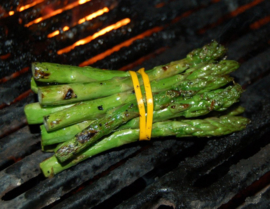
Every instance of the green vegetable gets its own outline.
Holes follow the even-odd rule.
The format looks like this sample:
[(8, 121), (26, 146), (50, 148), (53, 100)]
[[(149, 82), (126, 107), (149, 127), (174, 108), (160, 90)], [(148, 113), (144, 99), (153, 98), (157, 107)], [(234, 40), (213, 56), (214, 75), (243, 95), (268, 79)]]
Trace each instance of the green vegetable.
[[(55, 155), (41, 163), (40, 166), (45, 176), (50, 176), (55, 174), (101, 152), (139, 140), (139, 127), (140, 113), (138, 108), (132, 80), (128, 72), (124, 72), (108, 70), (103, 70), (91, 67), (79, 67), (48, 63), (32, 63), (32, 69), (33, 77), (31, 81), (31, 89), (38, 94), (39, 103), (28, 104), (25, 108), (25, 113), (29, 124), (45, 123), (40, 126), (41, 132), (41, 141), (42, 151), (49, 152), (54, 150)], [(243, 91), (240, 85), (235, 83), (228, 74), (237, 69), (239, 65), (235, 60), (224, 60), (226, 49), (214, 41), (191, 52), (183, 59), (159, 66), (147, 71), (151, 85), (154, 103), (152, 138), (164, 136), (189, 137), (203, 137), (220, 136), (244, 129), (249, 122), (246, 118), (235, 116), (244, 112), (244, 107), (236, 107), (235, 103), (238, 102)], [(145, 106), (146, 102), (145, 92), (141, 75), (137, 75), (142, 92)], [(185, 118), (194, 118), (188, 120)]]
[[(41, 127), (41, 144), (45, 146), (64, 142), (75, 137), (75, 135), (79, 133), (85, 129), (92, 121), (85, 121), (80, 123), (49, 133), (47, 132), (43, 124)], [(214, 117), (220, 116), (225, 114), (234, 116), (242, 114), (244, 112), (244, 108), (240, 106), (239, 107), (229, 108), (225, 111), (219, 112), (216, 111), (212, 112), (211, 117), (216, 116)], [(116, 130), (123, 130), (124, 127), (128, 128), (128, 126), (124, 125), (125, 126), (121, 126)], [(162, 108), (161, 106), (160, 109)]]
[[(201, 64), (194, 68), (189, 69), (188, 71), (180, 75), (176, 75), (171, 77), (151, 82), (151, 86), (152, 92), (160, 92), (169, 89), (181, 91), (183, 95), (185, 94), (191, 96), (197, 92), (202, 90), (207, 91), (218, 88), (232, 81), (232, 78), (227, 76), (221, 76), (229, 73), (233, 71), (239, 67), (238, 63), (234, 61), (221, 61), (220, 63), (214, 64), (213, 63), (207, 64)], [(131, 92), (122, 92), (124, 93), (115, 94), (107, 97), (101, 98), (94, 100), (82, 102), (67, 109), (53, 113), (44, 118), (44, 123), (47, 131), (51, 131), (66, 127), (71, 125), (77, 123), (87, 120), (91, 120), (102, 117), (107, 110), (114, 107), (117, 107), (126, 103), (136, 101), (136, 96)], [(144, 93), (144, 89), (142, 86), (142, 93)]]
[[(155, 123), (153, 125), (152, 134), (152, 138), (160, 137), (165, 136), (188, 137), (194, 136), (199, 137), (204, 137), (219, 136), (229, 134), (238, 131), (243, 130), (250, 121), (245, 118), (237, 116), (231, 116), (223, 116), (219, 118), (213, 118), (199, 119), (176, 121), (167, 121)], [(44, 175), (47, 177), (54, 175), (66, 169), (71, 167), (84, 160), (94, 156), (100, 153), (113, 148), (119, 147), (126, 144), (138, 141), (139, 135), (139, 129), (127, 129), (125, 130), (121, 130), (114, 133), (95, 144), (91, 147), (84, 151), (79, 155), (75, 156), (71, 161), (65, 164), (60, 164), (55, 155), (39, 164)]]
[[(109, 134), (123, 124), (128, 122), (129, 128), (138, 128), (139, 122), (139, 118), (132, 120), (130, 120), (140, 115), (136, 103), (129, 103), (115, 110), (112, 114), (108, 114), (102, 118), (96, 120), (88, 127), (71, 140), (65, 142), (56, 148), (55, 155), (60, 162), (64, 162), (72, 158), (76, 154), (89, 147), (98, 141), (102, 137)], [(213, 110), (223, 111), (239, 100), (242, 90), (241, 86), (236, 85), (234, 86), (230, 86), (225, 89), (220, 89), (213, 91), (203, 93), (195, 96), (189, 99), (186, 99), (181, 97), (170, 103), (168, 107), (153, 113), (153, 117), (154, 121), (161, 121), (182, 116), (187, 117), (195, 117), (204, 115)], [(127, 128), (125, 125), (123, 129)]]
[(94, 68), (90, 66), (82, 67), (73, 66), (69, 65), (64, 65), (52, 63), (42, 62), (35, 62), (33, 63), (32, 64), (32, 73), (36, 81), (50, 83), (86, 83), (100, 81), (107, 80), (111, 79), (115, 77), (128, 77), (129, 73), (127, 72), (111, 70), (105, 70)]
[(30, 103), (32, 104), (28, 104), (24, 107), (24, 111), (27, 119), (28, 124), (39, 124), (43, 122), (43, 117), (52, 113), (68, 108), (74, 105), (75, 104), (70, 104), (66, 105), (49, 107), (43, 107), (38, 103)]
[[(162, 121), (174, 118), (182, 117), (189, 118), (202, 116), (207, 114), (213, 111), (224, 111), (235, 103), (239, 101), (241, 94), (243, 91), (240, 85), (236, 84), (235, 86), (230, 86), (225, 89), (220, 89), (195, 95), (195, 96), (189, 99), (183, 98), (178, 98), (172, 103), (167, 107), (163, 109), (158, 111), (154, 111), (153, 118), (154, 122)], [(119, 129), (125, 129), (132, 128), (134, 129), (139, 127), (139, 118), (135, 118), (125, 123), (127, 124), (122, 125)], [(182, 111), (183, 106), (190, 106), (186, 111)]]
[(35, 93), (36, 93), (38, 92), (38, 88), (37, 84), (34, 79), (32, 76), (31, 80), (30, 84), (31, 82), (31, 90)]
[(41, 132), (41, 142), (43, 146), (45, 146), (63, 142), (68, 140), (72, 138), (77, 134), (87, 127), (93, 122), (91, 121), (83, 121), (83, 122), (70, 126), (67, 127), (50, 133), (47, 132), (45, 126), (43, 125), (40, 126)]
[[(84, 83), (78, 83), (63, 85), (55, 85), (49, 86), (39, 87), (38, 94), (38, 99), (41, 105), (55, 105), (66, 104), (103, 97), (133, 89), (132, 81), (130, 77), (114, 77), (114, 78), (100, 82)], [(197, 49), (188, 54), (186, 58), (181, 60), (172, 62), (166, 65), (158, 66), (151, 70), (147, 71), (150, 81), (154, 80), (158, 80), (163, 78), (167, 78), (180, 73), (188, 69), (196, 66), (201, 63), (215, 60), (223, 56), (226, 51), (224, 47), (220, 46), (215, 42), (213, 42), (205, 46), (201, 49)], [(142, 80), (139, 75), (140, 85), (142, 85)]]

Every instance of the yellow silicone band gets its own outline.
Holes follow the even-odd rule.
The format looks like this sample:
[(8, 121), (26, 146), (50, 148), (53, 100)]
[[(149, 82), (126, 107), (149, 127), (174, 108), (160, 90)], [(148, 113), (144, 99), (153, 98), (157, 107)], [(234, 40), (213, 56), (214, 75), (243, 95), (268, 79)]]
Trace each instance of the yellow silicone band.
[(142, 95), (139, 81), (136, 72), (130, 71), (129, 72), (131, 76), (133, 83), (136, 97), (138, 105), (140, 116), (140, 133), (139, 140), (150, 140), (151, 138), (152, 127), (153, 117), (153, 99), (150, 82), (148, 76), (144, 71), (144, 68), (141, 68), (138, 72), (141, 74), (144, 84), (145, 91), (147, 104), (147, 120), (146, 122), (145, 112), (145, 108)]
[(136, 72), (130, 71), (129, 72), (130, 74), (133, 82), (135, 93), (139, 110), (140, 116), (140, 133), (139, 140), (147, 139), (146, 138), (146, 134), (145, 129), (146, 125), (145, 116), (145, 108), (143, 100), (143, 97), (141, 92), (140, 85)]
[(146, 96), (147, 102), (147, 113), (146, 130), (146, 140), (150, 140), (151, 138), (152, 127), (153, 117), (153, 108), (154, 110), (153, 101), (153, 97), (150, 83), (148, 75), (145, 73), (144, 68), (141, 68), (138, 72), (140, 73), (143, 79)]

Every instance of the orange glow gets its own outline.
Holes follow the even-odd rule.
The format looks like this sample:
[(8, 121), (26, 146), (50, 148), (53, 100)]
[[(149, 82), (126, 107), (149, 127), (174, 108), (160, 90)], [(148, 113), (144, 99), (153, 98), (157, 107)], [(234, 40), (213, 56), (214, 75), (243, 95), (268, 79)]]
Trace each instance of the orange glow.
[(9, 11), (9, 15), (11, 16), (14, 15), (14, 11)]
[(161, 8), (165, 6), (165, 3), (163, 2), (157, 4), (156, 3), (155, 8)]
[(25, 10), (38, 4), (44, 1), (45, 0), (37, 0), (29, 4), (22, 6), (17, 10), (20, 12), (21, 12)]
[(114, 24), (104, 28), (90, 36), (87, 37), (76, 42), (72, 45), (62, 49), (57, 52), (57, 54), (61, 54), (66, 53), (70, 51), (76, 47), (76, 46), (83, 45), (90, 42), (91, 41), (96, 38), (105, 34), (106, 33), (119, 28), (130, 23), (130, 19), (128, 18), (124, 18), (126, 19), (121, 20)]
[(88, 2), (92, 0), (83, 0), (85, 1), (79, 0), (81, 1), (74, 2), (60, 9), (58, 9), (42, 17), (41, 17), (29, 22), (30, 23), (25, 24), (26, 27), (28, 27), (34, 24), (36, 24), (42, 21), (52, 17), (53, 16), (57, 15), (63, 12), (64, 11), (69, 10), (77, 6)]
[(254, 30), (255, 29), (257, 29), (266, 24), (269, 22), (270, 22), (270, 16), (267, 16), (255, 22), (250, 25), (250, 28)]
[(10, 57), (11, 54), (9, 52), (8, 54), (2, 55), (0, 55), (0, 59), (4, 60)]
[(17, 158), (13, 156), (9, 157), (9, 159), (13, 160), (15, 162), (17, 162), (23, 159), (24, 158), (17, 157), (19, 158)]
[(172, 23), (174, 23), (178, 22), (185, 17), (189, 16), (190, 15), (194, 12), (194, 10), (190, 10), (185, 12), (184, 13), (177, 17), (172, 20)]
[(21, 70), (14, 73), (1, 79), (0, 78), (0, 83), (4, 83), (17, 77), (20, 76), (20, 75), (25, 73), (29, 71), (29, 67), (26, 67), (22, 69)]
[(154, 33), (159, 31), (163, 29), (162, 27), (155, 27), (155, 28), (148, 30), (126, 41), (118, 45), (117, 45), (110, 49), (104, 52), (81, 63), (79, 66), (85, 66), (90, 65), (102, 59), (116, 51), (119, 51), (122, 47), (126, 47), (129, 46), (135, 41), (139, 39), (143, 39), (144, 37), (149, 36)]
[(245, 5), (241, 6), (237, 9), (229, 14), (232, 16), (235, 16), (241, 13), (242, 13), (247, 10), (250, 9), (250, 8), (255, 6), (260, 3), (264, 1), (265, 0), (254, 0), (254, 1)]
[[(48, 38), (51, 38), (55, 36), (60, 34), (60, 31), (58, 30), (55, 31), (47, 35)], [(69, 30), (69, 27), (68, 26), (64, 26), (63, 29), (63, 31), (65, 31)]]
[(93, 13), (85, 17), (80, 19), (78, 22), (80, 24), (86, 21), (88, 21), (98, 16), (100, 16), (107, 12), (109, 12), (109, 9), (106, 7), (104, 7), (104, 8)]
[(87, 0), (79, 0), (79, 4), (83, 4), (87, 2)]
[(198, 31), (200, 35), (204, 33), (209, 29), (213, 28), (225, 21), (227, 19), (231, 17), (237, 16), (238, 15), (255, 6), (264, 1), (265, 0), (255, 0), (245, 5), (238, 7), (237, 9), (226, 15), (217, 20), (215, 23), (208, 25), (207, 26), (203, 28)]
[(32, 93), (34, 92), (30, 89), (20, 95), (11, 102), (8, 104), (4, 103), (0, 104), (0, 109), (1, 109), (8, 106), (13, 104), (25, 98), (31, 94)]
[(48, 38), (51, 38), (55, 36), (60, 34), (60, 31), (58, 30), (55, 31), (47, 35)]
[[(78, 24), (80, 24), (86, 21), (88, 21), (109, 11), (110, 10), (106, 7), (102, 9), (97, 11), (98, 12), (95, 12), (83, 18), (78, 21)], [(51, 38), (55, 36), (60, 34), (60, 31), (58, 30), (55, 31), (47, 35), (48, 38)], [(69, 27), (67, 26), (66, 25), (63, 29), (63, 31), (65, 31), (69, 30)]]
[(63, 31), (65, 31), (69, 30), (69, 27), (68, 26), (64, 26), (63, 29)]

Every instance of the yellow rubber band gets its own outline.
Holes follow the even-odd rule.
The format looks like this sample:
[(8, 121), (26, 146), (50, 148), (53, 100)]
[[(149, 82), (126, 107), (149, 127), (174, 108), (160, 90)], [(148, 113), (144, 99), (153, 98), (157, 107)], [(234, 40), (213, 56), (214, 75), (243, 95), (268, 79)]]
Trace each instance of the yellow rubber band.
[(133, 82), (135, 93), (139, 110), (140, 116), (140, 133), (139, 140), (142, 140), (146, 138), (145, 127), (146, 127), (145, 116), (145, 108), (143, 100), (143, 97), (141, 92), (140, 85), (136, 72), (130, 71), (129, 72), (130, 74)]
[(146, 96), (147, 102), (147, 113), (146, 130), (146, 140), (150, 140), (151, 138), (152, 127), (153, 117), (153, 108), (154, 110), (153, 101), (153, 97), (150, 83), (148, 75), (145, 73), (144, 68), (141, 68), (138, 72), (141, 74), (143, 79)]
[(142, 95), (139, 81), (136, 72), (130, 71), (129, 72), (131, 76), (133, 83), (136, 97), (138, 105), (140, 116), (140, 135), (139, 140), (150, 140), (151, 138), (152, 127), (153, 115), (153, 99), (150, 82), (148, 76), (144, 71), (144, 68), (141, 68), (138, 72), (141, 74), (143, 79), (146, 96), (147, 104), (147, 120), (146, 122), (145, 112), (145, 108)]

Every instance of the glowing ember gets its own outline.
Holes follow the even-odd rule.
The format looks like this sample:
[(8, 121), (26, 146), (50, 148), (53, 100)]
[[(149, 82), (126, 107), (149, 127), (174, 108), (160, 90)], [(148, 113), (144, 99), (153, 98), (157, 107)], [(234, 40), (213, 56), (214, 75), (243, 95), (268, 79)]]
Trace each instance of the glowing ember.
[(65, 31), (69, 30), (69, 27), (68, 26), (64, 26), (63, 29), (63, 31)]
[(3, 77), (5, 78), (0, 79), (0, 83), (4, 83), (10, 80), (20, 76), (20, 75), (25, 73), (29, 71), (29, 67), (26, 67), (22, 69), (21, 70), (14, 73), (9, 76)]
[[(109, 11), (110, 10), (106, 7), (93, 13), (83, 18), (78, 21), (78, 24), (80, 24), (86, 21), (88, 21), (98, 16), (100, 16)], [(60, 34), (60, 31), (58, 30), (55, 31), (47, 35), (48, 38), (51, 38), (55, 36)], [(65, 31), (69, 30), (69, 27), (67, 26), (66, 25), (63, 29), (63, 31)]]
[(47, 35), (48, 38), (51, 38), (55, 36), (60, 34), (60, 31), (58, 30), (55, 31)]
[(224, 16), (217, 20), (216, 22), (206, 26), (198, 31), (199, 34), (203, 34), (204, 33), (209, 29), (213, 28), (222, 23), (227, 19), (238, 15), (255, 6), (264, 1), (265, 0), (255, 0), (249, 3), (239, 7), (235, 10)]
[(83, 4), (87, 2), (87, 0), (79, 0), (79, 4)]
[(9, 15), (11, 16), (14, 15), (14, 11), (9, 11)]
[(72, 45), (62, 49), (57, 52), (57, 54), (61, 54), (66, 53), (70, 51), (76, 47), (76, 46), (83, 45), (90, 42), (91, 41), (96, 38), (105, 34), (106, 33), (119, 28), (130, 23), (130, 19), (128, 18), (124, 18), (126, 19), (121, 20), (114, 24), (104, 28), (92, 35), (80, 40), (76, 42)]
[(51, 18), (51, 17), (59, 14), (63, 12), (64, 11), (69, 10), (75, 7), (88, 2), (92, 0), (83, 0), (85, 1), (79, 0), (81, 1), (77, 1), (72, 3), (68, 5), (63, 8), (56, 10), (42, 17), (36, 19), (24, 25), (27, 27), (32, 26), (30, 25), (36, 24), (46, 19)]
[(241, 13), (242, 13), (247, 10), (251, 8), (252, 7), (253, 7), (264, 1), (265, 0), (255, 0), (245, 5), (239, 7), (234, 11), (230, 13), (232, 17), (233, 16), (236, 16)]
[(45, 0), (37, 0), (29, 4), (22, 6), (21, 7), (17, 9), (20, 13), (21, 12), (25, 10), (38, 4), (44, 1)]
[(28, 95), (34, 92), (30, 89), (20, 95), (11, 102), (8, 104), (4, 103), (0, 104), (0, 109), (1, 109), (8, 106), (13, 104), (27, 97), (28, 96), (30, 96)]
[(88, 21), (98, 16), (100, 16), (107, 12), (109, 12), (109, 9), (106, 7), (104, 7), (104, 8), (93, 13), (79, 20), (78, 23), (80, 24), (86, 21)]
[(163, 29), (162, 27), (155, 27), (155, 28), (148, 30), (130, 39), (123, 42), (124, 43), (119, 44), (108, 50), (100, 54), (95, 56), (90, 59), (85, 61), (78, 66), (84, 67), (83, 66), (91, 65), (99, 60), (103, 59), (107, 56), (111, 54), (116, 51), (119, 51), (122, 47), (126, 47), (129, 46), (135, 41), (139, 39), (143, 39), (144, 37), (149, 36), (155, 32), (157, 32)]
[(253, 29), (257, 29), (266, 24), (270, 22), (270, 16), (267, 16), (257, 21), (250, 25), (250, 28)]
[[(48, 38), (51, 38), (55, 36), (60, 34), (60, 31), (58, 30), (55, 31), (47, 35)], [(63, 29), (63, 31), (65, 31), (69, 30), (69, 27), (68, 26), (64, 26)]]
[(0, 59), (4, 60), (10, 57), (11, 54), (9, 52), (8, 54), (2, 55), (0, 55)]

